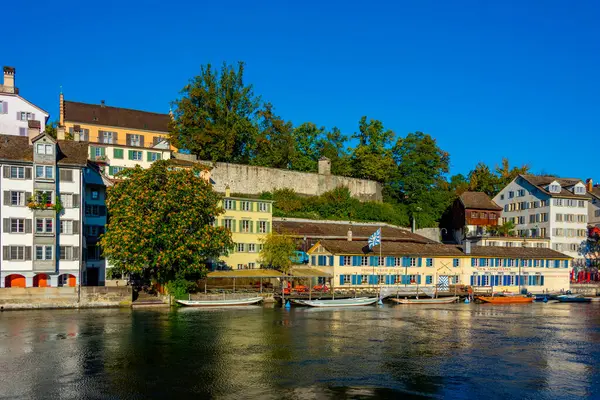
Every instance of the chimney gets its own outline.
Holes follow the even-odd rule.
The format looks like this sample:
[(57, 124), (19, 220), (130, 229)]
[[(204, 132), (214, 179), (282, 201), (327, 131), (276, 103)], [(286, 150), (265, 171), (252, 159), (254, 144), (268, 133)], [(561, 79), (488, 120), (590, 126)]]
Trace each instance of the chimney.
[(58, 126), (57, 129), (57, 140), (65, 140), (65, 127), (63, 126)]
[(62, 92), (62, 90), (59, 96), (59, 126), (64, 126), (64, 96)]
[(105, 106), (105, 100), (101, 100), (101, 108), (104, 108)]
[(464, 249), (465, 254), (470, 255), (471, 253), (471, 242), (468, 240), (467, 239), (464, 243), (465, 246)]
[(319, 159), (318, 164), (318, 174), (323, 175), (330, 175), (331, 173), (331, 160), (324, 156)]
[(347, 233), (347, 241), (351, 241), (350, 242), (353, 240), (353, 236), (352, 231), (350, 226)]
[(586, 188), (588, 192), (592, 192), (594, 185), (593, 187), (593, 182), (592, 178), (588, 178), (586, 181)]
[(226, 198), (230, 197), (231, 194), (229, 184), (227, 187), (226, 185), (225, 192), (225, 196)]
[(11, 93), (15, 93), (15, 73), (16, 71), (14, 67), (5, 66), (3, 67), (4, 75), (4, 79), (3, 84), (4, 92)]
[(76, 141), (80, 141), (80, 135), (81, 129), (80, 125), (74, 125), (73, 130), (73, 140)]
[(32, 139), (39, 135), (41, 130), (40, 131), (41, 127), (40, 121), (35, 120), (32, 120), (28, 121), (28, 135), (29, 143), (31, 146), (32, 142)]

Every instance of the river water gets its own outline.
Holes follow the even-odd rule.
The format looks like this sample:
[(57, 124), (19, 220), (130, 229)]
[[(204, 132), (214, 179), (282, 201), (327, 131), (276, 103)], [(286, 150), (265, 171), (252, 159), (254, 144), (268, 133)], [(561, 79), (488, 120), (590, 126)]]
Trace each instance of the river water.
[(541, 399), (600, 398), (600, 304), (541, 304), (508, 306), (451, 304), (447, 305), (366, 307), (357, 309), (284, 309), (272, 306), (230, 309), (80, 310), (13, 311), (0, 313), (0, 398), (107, 399), (187, 398), (262, 399), (428, 398)]

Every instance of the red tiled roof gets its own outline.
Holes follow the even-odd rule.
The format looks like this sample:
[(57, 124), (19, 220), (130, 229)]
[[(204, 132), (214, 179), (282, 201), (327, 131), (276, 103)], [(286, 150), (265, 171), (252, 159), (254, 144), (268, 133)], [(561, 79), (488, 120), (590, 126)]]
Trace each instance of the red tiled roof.
[(460, 196), (460, 200), (466, 209), (471, 209), (490, 210), (501, 211), (502, 207), (498, 206), (495, 202), (492, 201), (486, 193), (480, 192), (465, 192)]
[[(16, 161), (29, 162), (33, 162), (33, 146), (29, 144), (29, 140), (27, 136), (0, 135), (0, 160)], [(58, 146), (57, 163), (60, 165), (72, 165), (83, 166), (87, 165), (88, 151), (88, 146), (87, 142), (78, 142), (67, 140), (60, 140), (56, 142)]]

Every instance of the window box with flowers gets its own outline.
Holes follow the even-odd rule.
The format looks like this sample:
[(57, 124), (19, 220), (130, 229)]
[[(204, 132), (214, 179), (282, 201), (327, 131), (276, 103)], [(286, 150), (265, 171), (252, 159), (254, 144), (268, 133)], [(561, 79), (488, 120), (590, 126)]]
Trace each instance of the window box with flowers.
[(57, 214), (61, 212), (63, 208), (59, 197), (57, 196), (54, 203), (52, 203), (50, 192), (37, 192), (29, 198), (27, 205), (29, 209), (34, 210), (54, 210)]

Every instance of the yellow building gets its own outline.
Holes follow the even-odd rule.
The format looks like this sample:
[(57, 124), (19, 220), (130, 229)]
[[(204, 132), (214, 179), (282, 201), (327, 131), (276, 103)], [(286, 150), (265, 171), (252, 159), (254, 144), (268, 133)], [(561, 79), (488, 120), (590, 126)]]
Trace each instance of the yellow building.
[(225, 195), (222, 201), (222, 205), (226, 212), (218, 218), (216, 222), (219, 226), (223, 226), (229, 229), (232, 233), (232, 238), (236, 246), (235, 250), (229, 255), (221, 258), (227, 265), (234, 269), (249, 269), (260, 268), (259, 258), (259, 253), (262, 248), (262, 244), (261, 239), (265, 238), (271, 231), (272, 225), (272, 201), (246, 198), (234, 197), (231, 196), (229, 189), (226, 189)]
[(139, 165), (143, 168), (148, 168), (154, 161), (171, 158), (172, 152), (177, 150), (168, 143), (168, 128), (171, 118), (169, 114), (161, 114), (108, 106), (102, 101), (100, 105), (66, 101), (61, 93), (60, 98), (59, 135), (68, 134), (76, 140), (89, 142), (90, 160), (97, 162), (105, 174), (112, 177), (124, 168), (130, 168)]

